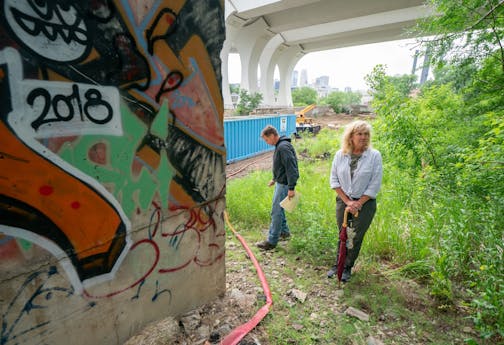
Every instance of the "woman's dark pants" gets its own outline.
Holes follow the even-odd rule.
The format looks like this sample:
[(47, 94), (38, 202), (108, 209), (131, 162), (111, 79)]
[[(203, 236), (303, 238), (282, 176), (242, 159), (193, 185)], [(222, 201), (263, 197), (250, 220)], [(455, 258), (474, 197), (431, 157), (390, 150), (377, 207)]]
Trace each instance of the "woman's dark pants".
[[(364, 204), (359, 212), (358, 217), (353, 217), (350, 213), (347, 218), (352, 219), (352, 224), (355, 231), (355, 236), (353, 240), (353, 249), (347, 249), (347, 253), (345, 263), (345, 269), (351, 269), (354, 265), (355, 261), (358, 257), (364, 236), (370, 225), (376, 212), (376, 199), (370, 199)], [(336, 215), (338, 227), (341, 231), (343, 221), (344, 213), (346, 206), (344, 202), (337, 196), (336, 203)], [(338, 249), (336, 257), (336, 267), (339, 254), (340, 241), (338, 241)]]

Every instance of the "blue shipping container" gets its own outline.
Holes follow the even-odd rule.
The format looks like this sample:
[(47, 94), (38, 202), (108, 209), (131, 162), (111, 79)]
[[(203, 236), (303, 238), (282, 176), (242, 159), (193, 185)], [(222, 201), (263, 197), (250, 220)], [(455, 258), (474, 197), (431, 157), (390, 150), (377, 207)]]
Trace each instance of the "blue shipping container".
[(278, 130), (279, 135), (292, 136), (296, 131), (296, 114), (287, 114), (285, 115), (257, 116), (250, 116), (230, 117), (224, 119), (224, 136), (226, 151), (226, 162), (229, 163), (251, 157), (274, 149), (274, 147), (266, 144), (260, 135), (263, 128), (270, 124)]

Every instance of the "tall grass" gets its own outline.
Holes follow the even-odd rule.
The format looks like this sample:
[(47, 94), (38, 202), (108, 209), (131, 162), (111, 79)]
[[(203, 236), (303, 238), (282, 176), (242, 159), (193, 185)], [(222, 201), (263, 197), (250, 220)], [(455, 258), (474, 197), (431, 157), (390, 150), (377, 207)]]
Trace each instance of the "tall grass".
[(341, 137), (341, 131), (336, 131), (326, 128), (324, 128), (315, 136), (309, 133), (305, 133), (300, 140), (295, 140), (294, 144), (299, 155), (305, 159), (310, 160), (324, 158), (332, 158), (340, 145), (339, 135)]
[(271, 209), (271, 204), (273, 192), (273, 188), (268, 188), (267, 184), (271, 179), (271, 171), (256, 171), (244, 178), (230, 180), (227, 184), (226, 200), (228, 212), (234, 223), (240, 227), (244, 231), (248, 231), (252, 232), (267, 228), (269, 221), (269, 217)]
[[(293, 236), (292, 245), (294, 249), (308, 256), (318, 260), (322, 258), (326, 261), (332, 260), (332, 251), (337, 240), (337, 233), (335, 215), (335, 193), (329, 187), (327, 174), (330, 162), (323, 161), (316, 164), (299, 161), (300, 176), (296, 190), (301, 195), (298, 207), (293, 213), (285, 213)], [(271, 178), (271, 171), (257, 171), (245, 178), (230, 180), (227, 185), (227, 192), (226, 199), (228, 212), (234, 221), (244, 232), (248, 232), (252, 237), (256, 237), (255, 232), (268, 229), (270, 220), (271, 203), (274, 189), (267, 186)]]

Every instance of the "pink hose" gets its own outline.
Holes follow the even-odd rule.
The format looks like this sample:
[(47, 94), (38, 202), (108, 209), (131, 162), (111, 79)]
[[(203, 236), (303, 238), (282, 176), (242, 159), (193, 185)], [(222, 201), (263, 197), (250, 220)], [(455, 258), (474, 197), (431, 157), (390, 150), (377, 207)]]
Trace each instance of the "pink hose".
[(254, 255), (241, 235), (238, 234), (230, 223), (227, 212), (224, 212), (224, 216), (227, 224), (235, 236), (239, 240), (253, 263), (262, 286), (266, 299), (266, 304), (260, 308), (250, 320), (234, 329), (221, 341), (221, 345), (234, 345), (239, 343), (243, 337), (259, 324), (259, 323), (268, 313), (273, 303), (270, 289), (264, 274), (259, 264)]

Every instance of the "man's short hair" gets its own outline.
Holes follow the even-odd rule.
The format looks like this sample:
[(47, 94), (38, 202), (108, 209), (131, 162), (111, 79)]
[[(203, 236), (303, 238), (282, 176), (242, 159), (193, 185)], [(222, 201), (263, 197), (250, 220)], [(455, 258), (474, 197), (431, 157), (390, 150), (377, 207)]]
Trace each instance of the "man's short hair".
[(261, 133), (261, 137), (265, 137), (264, 136), (268, 137), (272, 135), (277, 136), (278, 136), (278, 132), (275, 127), (271, 125), (267, 125), (262, 131)]

